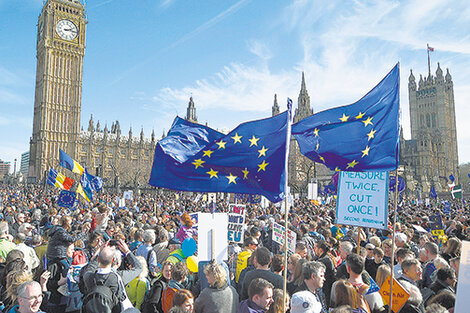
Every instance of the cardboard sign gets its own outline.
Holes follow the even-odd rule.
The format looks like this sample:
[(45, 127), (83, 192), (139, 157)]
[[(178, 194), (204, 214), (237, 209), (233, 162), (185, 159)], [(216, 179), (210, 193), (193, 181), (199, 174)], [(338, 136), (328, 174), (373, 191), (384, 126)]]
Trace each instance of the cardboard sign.
[(312, 200), (316, 200), (318, 196), (318, 184), (316, 183), (309, 183), (308, 186), (308, 194), (307, 199)]
[(336, 213), (336, 224), (350, 225), (373, 228), (383, 229), (387, 229), (388, 205), (388, 172), (349, 172), (341, 171), (339, 175), (337, 204)]
[[(398, 281), (394, 278), (392, 293), (392, 304), (391, 308), (393, 312), (398, 313), (410, 296), (408, 292), (400, 285)], [(379, 291), (385, 304), (389, 304), (390, 296), (390, 280), (391, 276), (389, 276), (382, 285)]]
[(246, 205), (230, 204), (229, 208), (228, 221), (228, 241), (234, 243), (243, 243), (244, 233), (245, 215)]
[[(273, 226), (272, 239), (273, 241), (278, 243), (282, 246), (284, 245), (285, 231), (285, 227), (275, 222), (273, 222)], [(296, 233), (290, 230), (288, 232), (288, 248), (291, 252), (295, 253), (296, 239)]]

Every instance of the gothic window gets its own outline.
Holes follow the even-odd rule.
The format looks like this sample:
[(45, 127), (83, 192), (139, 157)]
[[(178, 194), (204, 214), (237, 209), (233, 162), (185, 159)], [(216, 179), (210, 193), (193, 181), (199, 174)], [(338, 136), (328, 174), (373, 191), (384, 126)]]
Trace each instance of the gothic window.
[(430, 113), (426, 114), (426, 123), (427, 127), (429, 127), (430, 129), (431, 125), (431, 119), (429, 114)]
[(432, 113), (432, 127), (435, 128), (437, 123), (436, 122), (436, 113)]
[(423, 126), (424, 126), (424, 117), (421, 113), (420, 118), (420, 125)]

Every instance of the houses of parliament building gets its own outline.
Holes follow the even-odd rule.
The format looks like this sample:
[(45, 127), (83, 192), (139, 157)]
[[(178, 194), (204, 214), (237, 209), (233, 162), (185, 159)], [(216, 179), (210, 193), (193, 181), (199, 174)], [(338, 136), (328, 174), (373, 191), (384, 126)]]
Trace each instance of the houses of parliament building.
[[(59, 169), (59, 149), (63, 150), (82, 165), (87, 167), (90, 173), (102, 176), (108, 186), (119, 185), (132, 187), (139, 186), (147, 186), (154, 155), (154, 151), (157, 140), (153, 131), (149, 137), (145, 137), (143, 128), (136, 137), (130, 128), (127, 133), (122, 130), (118, 121), (102, 126), (92, 116), (85, 127), (81, 127), (81, 106), (83, 67), (87, 19), (84, 5), (81, 0), (46, 0), (38, 19), (37, 44), (37, 61), (33, 127), (29, 155), (28, 181), (37, 182), (43, 180), (50, 168)], [(409, 78), (409, 93), (411, 124), (411, 140), (401, 140), (401, 164), (405, 164), (405, 175), (409, 185), (426, 191), (433, 185), (437, 186), (437, 191), (442, 184), (442, 178), (452, 173), (457, 174), (458, 165), (454, 99), (452, 78), (447, 69), (445, 77), (439, 65), (434, 77), (430, 72), (426, 79), (421, 77), (417, 85), (412, 72)], [(314, 163), (301, 155), (296, 141), (292, 138), (289, 162), (289, 180), (294, 193), (304, 193), (309, 182), (317, 180), (327, 185), (333, 173), (321, 164)], [(294, 118), (294, 123), (313, 114), (303, 73), (301, 86)], [(196, 109), (194, 102), (190, 97), (186, 119), (197, 123)], [(273, 115), (279, 114), (280, 109), (275, 95), (272, 110)]]

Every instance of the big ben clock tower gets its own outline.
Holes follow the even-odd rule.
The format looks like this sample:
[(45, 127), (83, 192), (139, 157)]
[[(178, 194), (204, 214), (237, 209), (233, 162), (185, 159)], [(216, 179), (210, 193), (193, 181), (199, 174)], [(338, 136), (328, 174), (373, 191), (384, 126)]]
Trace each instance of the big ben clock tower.
[(80, 127), (81, 101), (83, 69), (83, 61), (85, 49), (86, 19), (85, 8), (80, 0), (47, 0), (38, 19), (37, 48), (37, 65), (34, 110), (33, 131), (30, 143), (30, 155), (29, 176), (32, 181), (36, 181), (42, 178), (47, 170), (58, 165), (59, 157), (59, 148), (65, 151), (73, 158), (78, 155)]

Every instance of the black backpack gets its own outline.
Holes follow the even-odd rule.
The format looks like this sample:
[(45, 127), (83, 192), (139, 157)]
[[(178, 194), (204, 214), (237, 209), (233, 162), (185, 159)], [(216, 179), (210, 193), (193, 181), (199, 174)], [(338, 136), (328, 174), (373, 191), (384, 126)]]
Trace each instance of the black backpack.
[(116, 295), (113, 293), (109, 287), (105, 285), (106, 282), (111, 274), (108, 274), (104, 279), (96, 280), (97, 272), (93, 276), (93, 280), (94, 284), (87, 294), (83, 298), (82, 313), (111, 313), (113, 309), (119, 302)]
[(163, 312), (162, 305), (161, 301), (163, 292), (167, 286), (163, 280), (155, 280), (151, 286), (150, 290), (146, 294), (143, 302), (141, 306), (141, 313), (158, 313)]

